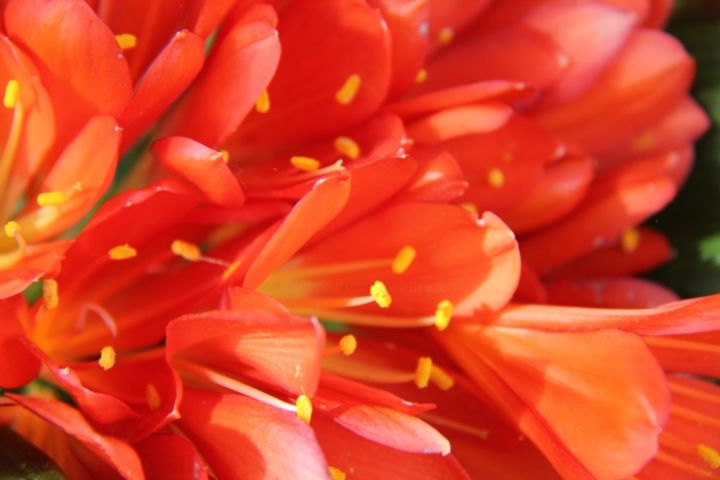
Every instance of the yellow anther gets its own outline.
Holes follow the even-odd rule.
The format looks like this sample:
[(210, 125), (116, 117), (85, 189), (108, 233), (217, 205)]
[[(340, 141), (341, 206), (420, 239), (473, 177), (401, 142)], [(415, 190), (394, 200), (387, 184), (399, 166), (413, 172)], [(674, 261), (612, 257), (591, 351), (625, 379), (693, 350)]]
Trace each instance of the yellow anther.
[(335, 98), (338, 103), (342, 105), (347, 105), (353, 102), (359, 90), (362, 83), (362, 78), (357, 74), (351, 74), (346, 80), (339, 90), (335, 93)]
[(337, 468), (330, 466), (328, 468), (331, 480), (346, 480), (347, 477), (345, 472)]
[(428, 76), (428, 72), (425, 68), (421, 68), (416, 74), (415, 79), (415, 83), (417, 84), (421, 84), (425, 82), (427, 80)]
[(8, 221), (4, 226), (4, 230), (7, 237), (12, 238), (14, 237), (16, 233), (20, 232), (20, 225), (15, 221)]
[(416, 256), (416, 250), (411, 246), (405, 246), (399, 250), (394, 259), (391, 267), (393, 272), (396, 274), (402, 274), (410, 267)]
[(486, 178), (487, 182), (491, 187), (496, 188), (501, 188), (505, 183), (505, 176), (501, 169), (496, 168), (492, 168), (488, 173)]
[(65, 192), (61, 191), (51, 191), (49, 192), (43, 192), (39, 194), (36, 199), (38, 205), (42, 207), (58, 205), (64, 203), (67, 199)]
[(477, 215), (479, 213), (479, 209), (478, 208), (474, 203), (470, 202), (465, 202), (459, 205), (461, 206), (461, 207)]
[(441, 331), (445, 330), (448, 326), (453, 315), (454, 305), (448, 300), (443, 300), (438, 303), (435, 313), (435, 325), (437, 329)]
[(115, 39), (118, 44), (122, 50), (128, 50), (136, 47), (137, 43), (137, 38), (135, 35), (128, 33), (121, 34), (115, 35)]
[(357, 347), (357, 341), (355, 335), (349, 334), (342, 337), (339, 342), (339, 347), (342, 352), (345, 356), (349, 356), (353, 354)]
[(635, 228), (631, 228), (623, 232), (621, 236), (620, 243), (621, 248), (623, 252), (627, 253), (631, 253), (635, 251), (639, 245), (641, 233)]
[(359, 158), (360, 154), (360, 148), (358, 144), (351, 138), (346, 136), (338, 136), (334, 141), (334, 148), (341, 154), (353, 160)]
[(415, 384), (418, 388), (423, 389), (427, 387), (429, 383), (432, 371), (433, 363), (431, 357), (420, 357), (418, 360), (414, 380)]
[(113, 260), (122, 260), (129, 259), (135, 257), (137, 254), (137, 250), (126, 243), (112, 248), (108, 252), (109, 258)]
[(444, 391), (448, 390), (454, 386), (454, 380), (449, 374), (439, 367), (434, 364), (431, 368), (430, 378), (433, 383), (439, 388)]
[(270, 103), (270, 99), (268, 91), (264, 90), (261, 94), (256, 101), (255, 106), (256, 111), (260, 113), (267, 113), (270, 109), (271, 104)]
[(298, 417), (306, 423), (310, 423), (313, 411), (313, 407), (311, 401), (307, 396), (303, 394), (296, 398), (296, 413)]
[(194, 262), (198, 260), (203, 256), (198, 246), (189, 242), (184, 241), (180, 240), (174, 240), (171, 245), (171, 249), (174, 254), (183, 258), (188, 261)]
[(116, 353), (112, 346), (106, 346), (101, 349), (100, 356), (98, 363), (103, 370), (107, 370), (111, 369), (115, 365), (116, 359)]
[(388, 308), (392, 301), (392, 299), (384, 283), (380, 281), (375, 281), (370, 289), (370, 293), (373, 298), (378, 305), (382, 308)]
[(715, 449), (709, 446), (700, 443), (697, 447), (697, 453), (700, 458), (712, 469), (716, 469), (720, 468), (720, 453)]
[(220, 155), (225, 163), (228, 163), (230, 159), (230, 155), (228, 151), (224, 149), (220, 151)]
[(16, 106), (19, 98), (20, 86), (19, 82), (14, 79), (8, 81), (5, 89), (3, 101), (5, 108), (11, 109)]
[(161, 407), (162, 401), (159, 393), (155, 385), (149, 383), (146, 386), (145, 395), (146, 393), (146, 402), (149, 408), (154, 411)]
[(56, 309), (59, 303), (58, 284), (56, 280), (52, 279), (45, 279), (43, 283), (43, 287), (42, 289), (44, 306), (47, 310), (51, 310)]
[(304, 171), (316, 171), (320, 166), (320, 162), (316, 159), (310, 157), (302, 156), (293, 156), (290, 160), (291, 164), (298, 169)]
[(437, 41), (442, 45), (447, 45), (453, 41), (455, 34), (454, 30), (450, 27), (444, 27), (438, 32)]

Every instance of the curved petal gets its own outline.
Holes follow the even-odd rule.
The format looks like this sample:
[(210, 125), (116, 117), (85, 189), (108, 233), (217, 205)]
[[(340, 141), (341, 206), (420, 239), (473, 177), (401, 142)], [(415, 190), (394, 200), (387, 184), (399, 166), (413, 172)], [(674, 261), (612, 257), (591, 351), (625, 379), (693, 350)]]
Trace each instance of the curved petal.
[(632, 278), (583, 278), (579, 279), (567, 279), (551, 280), (544, 283), (548, 293), (548, 303), (560, 305), (567, 305), (606, 308), (651, 308), (679, 300), (677, 295), (661, 285), (645, 280)]
[(325, 479), (329, 477), (323, 454), (315, 440), (312, 429), (297, 417), (296, 413), (281, 410), (240, 395), (224, 395), (187, 389), (181, 407), (182, 416), (179, 424), (183, 432), (191, 440), (210, 468), (220, 478), (235, 479), (289, 478), (301, 480), (312, 480)]
[(134, 445), (142, 462), (144, 472), (148, 478), (159, 480), (208, 480), (207, 468), (190, 441), (178, 435), (162, 434), (156, 434), (139, 442)]

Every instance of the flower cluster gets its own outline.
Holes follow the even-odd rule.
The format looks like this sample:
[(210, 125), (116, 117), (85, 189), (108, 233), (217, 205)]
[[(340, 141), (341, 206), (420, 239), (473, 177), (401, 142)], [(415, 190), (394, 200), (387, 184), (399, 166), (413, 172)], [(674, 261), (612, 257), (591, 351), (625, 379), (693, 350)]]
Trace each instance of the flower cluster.
[(672, 250), (663, 234), (641, 224), (672, 200), (692, 167), (693, 143), (708, 127), (707, 117), (688, 95), (695, 64), (676, 39), (661, 31), (672, 7), (672, 0), (10, 0), (3, 2), (0, 41), (0, 85), (5, 85), (0, 125), (5, 141), (0, 159), (0, 403), (0, 439), (22, 437), (45, 452), (69, 478), (180, 479), (648, 479), (713, 478), (720, 463), (720, 388), (706, 379), (720, 377), (720, 296), (681, 300), (665, 288), (636, 276), (669, 260)]

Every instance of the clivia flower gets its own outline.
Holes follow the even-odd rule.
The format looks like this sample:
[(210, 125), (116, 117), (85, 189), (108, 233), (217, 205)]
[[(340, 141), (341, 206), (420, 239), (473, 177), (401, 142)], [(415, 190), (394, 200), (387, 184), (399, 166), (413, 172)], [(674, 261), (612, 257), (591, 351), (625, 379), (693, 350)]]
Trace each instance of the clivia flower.
[[(45, 451), (72, 478), (458, 478), (673, 478), (683, 474), (709, 476), (720, 462), (716, 442), (718, 389), (701, 378), (717, 378), (717, 297), (679, 301), (671, 291), (634, 276), (667, 261), (672, 251), (662, 235), (640, 224), (672, 200), (692, 164), (691, 144), (707, 127), (707, 117), (687, 95), (694, 63), (673, 38), (657, 30), (668, 18), (672, 1), (598, 0), (441, 1), (343, 0), (141, 2), (12, 0), (4, 7), (7, 143), (0, 161), (0, 205), (7, 239), (0, 262), (2, 325), (0, 332), (0, 421)], [(88, 212), (111, 184), (119, 154), (127, 153), (132, 171), (71, 240), (62, 235)], [(19, 292), (42, 278), (42, 298), (26, 300)]]

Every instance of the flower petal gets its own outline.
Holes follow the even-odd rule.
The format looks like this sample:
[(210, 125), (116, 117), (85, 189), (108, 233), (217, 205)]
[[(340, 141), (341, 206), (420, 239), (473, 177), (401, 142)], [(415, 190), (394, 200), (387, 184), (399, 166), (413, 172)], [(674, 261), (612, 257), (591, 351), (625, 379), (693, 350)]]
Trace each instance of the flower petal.
[(147, 478), (159, 480), (204, 480), (208, 478), (206, 467), (190, 441), (178, 435), (162, 434), (155, 434), (139, 442), (134, 445), (142, 462), (143, 468)]

